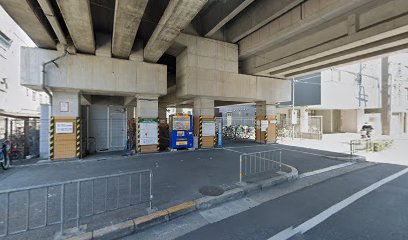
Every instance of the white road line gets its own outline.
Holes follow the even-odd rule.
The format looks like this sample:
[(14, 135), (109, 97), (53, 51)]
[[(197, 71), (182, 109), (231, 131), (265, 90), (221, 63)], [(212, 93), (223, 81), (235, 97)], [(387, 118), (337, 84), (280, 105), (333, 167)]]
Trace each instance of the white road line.
[(333, 215), (359, 199), (387, 183), (407, 173), (408, 172), (408, 168), (406, 168), (398, 172), (383, 179), (352, 195), (338, 203), (334, 205), (312, 218), (308, 220), (301, 224), (296, 228), (290, 227), (284, 230), (270, 238), (267, 240), (285, 240), (290, 238), (297, 234), (302, 234), (313, 228), (327, 219)]
[(230, 149), (224, 148), (222, 149), (225, 150), (226, 150), (237, 153), (244, 154), (244, 152), (242, 152)]
[(300, 178), (302, 178), (311, 176), (325, 172), (337, 169), (355, 164), (355, 162), (345, 162), (347, 163), (340, 164), (325, 168), (300, 174), (299, 177)]
[(242, 146), (230, 147), (224, 147), (224, 149), (228, 149), (241, 148), (254, 147), (273, 146), (272, 144), (261, 144), (255, 145), (255, 144), (253, 145), (246, 145)]

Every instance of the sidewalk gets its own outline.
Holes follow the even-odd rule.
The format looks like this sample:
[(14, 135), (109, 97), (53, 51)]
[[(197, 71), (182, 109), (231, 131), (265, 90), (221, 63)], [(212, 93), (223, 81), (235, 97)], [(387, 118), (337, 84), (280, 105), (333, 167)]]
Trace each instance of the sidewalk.
[[(284, 151), (282, 161), (296, 168), (300, 174), (317, 170), (341, 164), (345, 161), (336, 158), (348, 157), (348, 155), (281, 145), (277, 144), (273, 145), (248, 144), (243, 146), (219, 149), (157, 153), (137, 155), (126, 157), (121, 156), (101, 157), (96, 156), (91, 159), (79, 161), (53, 162), (46, 162), (25, 166), (17, 166), (1, 173), (0, 176), (0, 190), (11, 189), (72, 180), (126, 172), (137, 170), (149, 169), (153, 170), (153, 181), (152, 185), (154, 198), (152, 204), (154, 209), (161, 210), (204, 197), (198, 190), (204, 186), (221, 186), (224, 190), (233, 189), (239, 180), (239, 157), (241, 153), (259, 152), (281, 148), (290, 149), (294, 151)], [(88, 224), (88, 229), (93, 229), (119, 222), (130, 217), (138, 217), (148, 213), (146, 209), (140, 209), (136, 212), (126, 213), (113, 219), (105, 219), (92, 226)]]
[[(298, 139), (286, 139), (280, 143), (287, 145), (308, 148), (312, 148), (321, 150), (341, 153), (348, 154), (350, 153), (350, 140), (360, 139), (360, 134), (350, 133), (340, 133), (338, 134), (324, 134), (322, 140)], [(366, 157), (367, 162), (368, 161), (386, 163), (404, 165), (408, 166), (408, 134), (403, 135), (395, 136), (390, 137), (388, 136), (373, 136), (373, 139), (380, 138), (392, 138), (394, 141), (391, 147), (380, 152), (364, 152), (366, 151), (357, 152), (357, 154)]]

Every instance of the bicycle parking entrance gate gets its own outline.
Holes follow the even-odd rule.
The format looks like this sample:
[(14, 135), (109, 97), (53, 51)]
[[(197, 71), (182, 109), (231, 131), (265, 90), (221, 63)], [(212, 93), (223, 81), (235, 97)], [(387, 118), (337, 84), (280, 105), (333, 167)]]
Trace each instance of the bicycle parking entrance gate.
[(255, 118), (247, 117), (234, 117), (228, 116), (226, 117), (216, 117), (217, 124), (216, 125), (216, 131), (219, 132), (220, 125), (221, 127), (222, 134), (221, 134), (224, 144), (243, 143), (250, 142), (255, 143)]

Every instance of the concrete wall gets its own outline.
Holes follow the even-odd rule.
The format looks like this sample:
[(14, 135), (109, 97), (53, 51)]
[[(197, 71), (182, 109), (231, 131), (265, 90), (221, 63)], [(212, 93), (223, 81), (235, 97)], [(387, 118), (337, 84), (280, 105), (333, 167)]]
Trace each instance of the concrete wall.
[[(52, 105), (52, 109), (51, 116), (58, 117), (79, 117), (80, 115), (80, 97), (78, 92), (60, 91), (58, 91), (53, 93)], [(68, 104), (68, 111), (61, 111), (61, 104)]]
[(333, 121), (333, 114), (332, 110), (315, 110), (315, 115), (318, 116), (322, 116), (323, 118), (323, 133), (332, 133), (334, 132)]
[[(163, 65), (141, 62), (78, 54), (76, 55), (68, 55), (64, 58), (58, 61), (59, 68), (51, 64), (47, 66), (46, 85), (53, 89), (64, 89), (79, 90), (92, 93), (105, 93), (119, 95), (135, 95), (138, 93), (144, 93), (162, 95), (167, 94), (167, 67)], [(41, 87), (40, 74), (40, 67), (42, 63), (61, 55), (61, 52), (35, 48), (23, 48), (21, 55), (21, 84), (27, 86), (38, 89)]]
[(177, 97), (184, 98), (198, 96), (215, 98), (221, 100), (246, 100), (250, 101), (259, 100), (265, 100), (269, 102), (287, 101), (290, 100), (290, 81), (240, 74), (238, 72), (238, 46), (215, 40), (183, 34), (177, 39), (177, 43), (188, 47), (177, 56), (177, 67), (176, 72), (177, 80)]
[[(325, 70), (321, 72), (322, 79), (321, 82), (321, 104), (318, 108), (327, 109), (335, 109), (380, 108), (381, 104), (380, 62), (379, 58), (374, 60), (366, 61), (359, 64), (353, 64), (341, 67), (333, 68), (329, 70)], [(361, 87), (359, 85), (359, 80), (360, 68), (362, 68)]]
[(364, 115), (364, 110), (362, 109), (359, 109), (355, 110), (341, 110), (341, 119), (340, 130), (341, 132), (345, 132), (358, 133), (360, 130), (366, 119)]

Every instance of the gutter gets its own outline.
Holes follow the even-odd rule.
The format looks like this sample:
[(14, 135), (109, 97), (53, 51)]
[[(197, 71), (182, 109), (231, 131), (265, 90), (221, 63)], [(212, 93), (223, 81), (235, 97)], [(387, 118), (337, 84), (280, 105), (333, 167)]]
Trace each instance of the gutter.
[[(51, 105), (52, 106), (52, 97), (53, 98), (52, 94), (49, 89), (45, 86), (45, 75), (46, 73), (45, 68), (48, 64), (53, 63), (58, 69), (59, 67), (59, 65), (55, 62), (58, 60), (66, 56), (67, 55), (67, 51), (65, 47), (64, 49), (64, 53), (61, 55), (53, 59), (48, 61), (41, 64), (41, 69), (40, 76), (42, 89), (49, 97), (50, 107)], [(51, 108), (50, 113), (50, 115), (52, 115), (52, 107)]]

